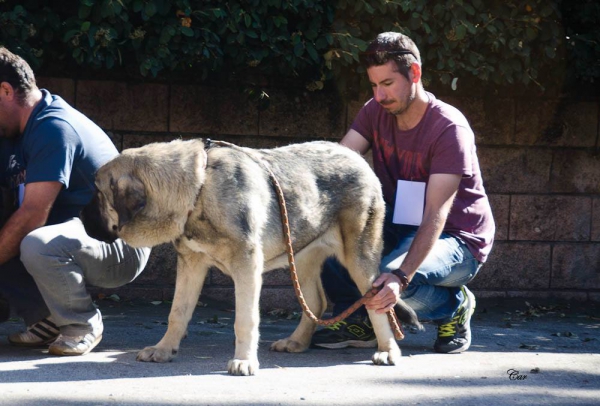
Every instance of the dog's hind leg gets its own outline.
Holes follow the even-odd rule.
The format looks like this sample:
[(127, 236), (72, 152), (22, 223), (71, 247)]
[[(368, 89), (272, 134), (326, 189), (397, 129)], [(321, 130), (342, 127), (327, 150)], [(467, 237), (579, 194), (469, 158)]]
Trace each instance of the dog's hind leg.
[[(381, 365), (395, 365), (400, 361), (401, 351), (396, 341), (387, 317), (385, 313), (379, 314), (372, 310), (368, 310), (369, 317), (374, 329), (377, 339), (378, 345), (378, 349), (372, 358), (374, 364)], [(377, 270), (377, 263), (369, 260), (365, 261), (358, 258), (351, 258), (345, 263), (350, 275), (355, 282), (359, 290), (364, 294), (372, 289), (372, 282), (376, 279), (365, 270), (373, 269)]]
[[(319, 318), (323, 315), (327, 304), (325, 294), (321, 282), (320, 276), (322, 264), (330, 254), (318, 246), (296, 257), (296, 262), (298, 273), (299, 281), (304, 298), (310, 310)], [(285, 352), (304, 352), (309, 346), (317, 325), (303, 311), (300, 323), (290, 337), (278, 340), (272, 344), (270, 348), (272, 351)]]
[(205, 255), (197, 253), (184, 249), (178, 253), (177, 272), (175, 294), (168, 321), (168, 328), (166, 333), (159, 343), (154, 346), (147, 347), (138, 353), (137, 360), (142, 361), (165, 362), (171, 361), (178, 353), (180, 342), (187, 332), (187, 327), (197, 303), (210, 264), (206, 259)]
[[(350, 275), (363, 295), (372, 289), (372, 284), (379, 273), (378, 269), (382, 246), (382, 228), (384, 211), (374, 203), (369, 210), (363, 210), (360, 214), (349, 212), (343, 217), (342, 228), (344, 245), (343, 252), (339, 258), (342, 264), (346, 266)], [(373, 363), (379, 365), (395, 365), (400, 361), (401, 351), (395, 339), (386, 314), (379, 314), (374, 311), (368, 310), (369, 317), (373, 326), (378, 341), (378, 349), (372, 358)]]

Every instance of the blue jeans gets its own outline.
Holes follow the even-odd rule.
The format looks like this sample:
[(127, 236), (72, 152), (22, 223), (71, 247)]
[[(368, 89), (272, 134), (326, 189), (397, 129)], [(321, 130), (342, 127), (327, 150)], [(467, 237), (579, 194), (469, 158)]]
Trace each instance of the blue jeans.
[[(432, 250), (418, 269), (406, 290), (401, 294), (401, 298), (415, 310), (419, 319), (446, 322), (455, 315), (464, 299), (461, 287), (471, 281), (479, 271), (481, 264), (472, 254), (462, 240), (443, 232)], [(341, 313), (362, 297), (347, 271), (335, 258), (329, 258), (323, 265), (322, 281), (326, 294), (333, 303), (333, 317)], [(417, 232), (418, 227), (393, 224), (391, 210), (387, 212), (384, 227), (384, 247), (380, 268), (380, 272), (389, 272), (400, 267)], [(353, 315), (363, 317), (367, 316), (366, 308), (362, 307)]]
[(21, 243), (21, 257), (9, 261), (0, 268), (0, 293), (6, 298), (19, 316), (23, 317), (28, 326), (51, 314), (55, 322), (66, 335), (82, 335), (92, 332), (99, 332), (102, 328), (102, 318), (86, 288), (86, 284), (100, 287), (113, 288), (123, 285), (135, 279), (145, 267), (150, 253), (150, 248), (132, 248), (119, 239), (110, 244), (98, 241), (87, 235), (81, 222), (77, 217), (63, 223), (39, 228), (27, 235)]

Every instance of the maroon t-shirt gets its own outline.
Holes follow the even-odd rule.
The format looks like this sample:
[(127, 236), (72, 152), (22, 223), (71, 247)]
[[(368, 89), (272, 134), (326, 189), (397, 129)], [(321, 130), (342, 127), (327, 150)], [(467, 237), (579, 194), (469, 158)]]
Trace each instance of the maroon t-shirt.
[(477, 259), (482, 262), (486, 260), (494, 240), (495, 226), (489, 202), (484, 189), (477, 155), (473, 132), (463, 114), (455, 108), (435, 98), (433, 94), (427, 93), (430, 100), (424, 116), (415, 128), (405, 131), (399, 129), (394, 115), (390, 114), (373, 99), (369, 100), (359, 112), (351, 127), (369, 141), (372, 149), (374, 169), (382, 184), (384, 197), (387, 203), (394, 206), (397, 180), (428, 182), (430, 174), (458, 174), (462, 176), (458, 191), (444, 227), (444, 231), (463, 240)]

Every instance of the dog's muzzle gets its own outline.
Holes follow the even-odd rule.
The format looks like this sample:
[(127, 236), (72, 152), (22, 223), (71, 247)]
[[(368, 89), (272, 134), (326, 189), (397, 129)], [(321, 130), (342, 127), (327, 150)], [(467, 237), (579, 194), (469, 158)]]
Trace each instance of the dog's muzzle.
[(91, 237), (97, 240), (107, 243), (113, 243), (118, 237), (115, 231), (109, 230), (107, 225), (104, 220), (99, 207), (99, 199), (95, 196), (83, 209), (80, 214), (80, 218), (84, 226), (86, 233)]

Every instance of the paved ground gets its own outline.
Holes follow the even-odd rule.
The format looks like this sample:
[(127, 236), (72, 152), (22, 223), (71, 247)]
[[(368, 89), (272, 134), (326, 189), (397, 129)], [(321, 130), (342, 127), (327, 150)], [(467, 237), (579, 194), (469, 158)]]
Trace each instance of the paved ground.
[[(291, 333), (297, 321), (280, 316), (265, 315), (261, 322), (260, 373), (252, 377), (234, 377), (226, 374), (226, 364), (233, 351), (233, 313), (223, 306), (215, 303), (197, 309), (177, 359), (167, 364), (142, 363), (135, 360), (136, 354), (144, 346), (156, 343), (165, 333), (169, 304), (121, 303), (105, 300), (98, 302), (106, 319), (104, 339), (94, 352), (84, 357), (52, 357), (45, 350), (12, 348), (3, 338), (0, 342), (0, 405), (359, 405), (539, 405), (600, 405), (600, 307), (517, 301), (499, 303), (491, 300), (480, 300), (473, 322), (474, 345), (466, 354), (440, 355), (431, 351), (436, 329), (429, 323), (425, 333), (409, 334), (401, 343), (403, 358), (401, 365), (394, 367), (373, 366), (370, 361), (373, 350), (352, 349), (336, 350), (310, 350), (302, 354), (273, 353), (268, 350), (270, 343)], [(22, 328), (18, 320), (0, 324), (0, 336)]]

